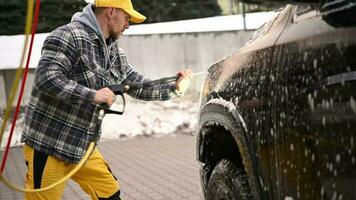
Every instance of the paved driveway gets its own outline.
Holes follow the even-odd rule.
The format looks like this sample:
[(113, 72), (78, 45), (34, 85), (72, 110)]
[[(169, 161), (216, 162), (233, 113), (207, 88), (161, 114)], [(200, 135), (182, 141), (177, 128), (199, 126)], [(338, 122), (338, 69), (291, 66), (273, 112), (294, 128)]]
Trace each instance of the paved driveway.
[[(122, 192), (121, 196), (123, 200), (202, 200), (202, 195), (198, 173), (198, 163), (195, 159), (195, 136), (185, 135), (172, 135), (174, 136), (151, 137), (141, 137), (132, 139), (101, 142), (98, 147), (103, 155), (110, 163), (113, 173), (118, 177)], [(21, 184), (25, 173), (25, 166), (23, 161), (21, 148), (13, 148), (10, 153), (4, 175), (17, 184)], [(70, 200), (89, 199), (89, 196), (82, 192), (78, 185), (71, 180), (65, 190), (63, 199)], [(0, 182), (0, 200), (14, 200), (23, 199), (23, 195), (9, 190), (4, 184)]]

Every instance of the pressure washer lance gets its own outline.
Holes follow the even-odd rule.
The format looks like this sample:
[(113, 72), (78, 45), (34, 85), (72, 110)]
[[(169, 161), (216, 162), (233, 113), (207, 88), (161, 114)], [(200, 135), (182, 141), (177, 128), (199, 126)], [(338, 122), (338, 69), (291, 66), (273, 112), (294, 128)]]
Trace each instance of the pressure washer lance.
[[(173, 82), (177, 81), (180, 77), (179, 75), (174, 75), (176, 76), (166, 77), (160, 79), (148, 81), (141, 83), (133, 83), (125, 85), (121, 84), (120, 84), (105, 86), (106, 87), (107, 87), (114, 92), (113, 93), (117, 96), (121, 96), (123, 103), (123, 110), (121, 111), (116, 111), (109, 109), (109, 108), (106, 104), (102, 104), (98, 105), (99, 110), (100, 109), (99, 113), (99, 117), (98, 115), (100, 121), (102, 120), (105, 114), (115, 114), (122, 115), (124, 111), (125, 107), (126, 104), (125, 99), (123, 94), (129, 91), (130, 90), (136, 90), (144, 88), (150, 87), (161, 84)], [(194, 73), (192, 77), (193, 78), (197, 76), (202, 75), (208, 73), (205, 71), (197, 73)]]
[[(0, 181), (5, 182), (3, 183), (12, 189), (20, 192), (31, 193), (43, 192), (52, 189), (68, 180), (71, 177), (83, 166), (91, 154), (95, 147), (95, 140), (91, 141), (87, 150), (81, 161), (67, 174), (56, 182), (48, 186), (42, 188), (34, 189), (23, 188), (16, 185), (10, 182), (2, 176), (0, 172)], [(168, 77), (156, 80), (144, 82), (145, 83), (136, 83), (125, 85), (120, 84), (107, 86), (113, 91), (115, 95), (120, 95), (123, 99), (123, 103), (125, 108), (125, 99), (123, 95), (126, 92), (130, 90), (135, 90), (156, 85), (159, 84), (173, 82), (178, 80), (179, 76), (171, 76), (173, 77)], [(99, 110), (99, 118), (102, 119), (105, 114), (116, 114), (123, 115), (124, 108), (122, 112), (110, 110), (108, 106), (103, 104), (98, 106)], [(192, 78), (198, 75), (205, 74), (207, 72), (202, 72), (198, 73), (194, 73)]]

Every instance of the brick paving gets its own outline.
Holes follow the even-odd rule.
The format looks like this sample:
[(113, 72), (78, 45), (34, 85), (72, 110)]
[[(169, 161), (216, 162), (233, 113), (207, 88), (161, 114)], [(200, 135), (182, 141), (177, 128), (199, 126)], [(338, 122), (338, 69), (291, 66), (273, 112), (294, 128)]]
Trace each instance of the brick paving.
[[(203, 200), (199, 179), (198, 170), (199, 165), (195, 158), (195, 137), (188, 135), (168, 135), (170, 136), (152, 137), (142, 137), (124, 140), (113, 140), (99, 143), (98, 147), (103, 155), (105, 159), (109, 161), (113, 173), (118, 177), (121, 188), (121, 196), (123, 200)], [(22, 155), (22, 148), (17, 147), (11, 149), (4, 174), (9, 179), (14, 183), (21, 184), (24, 178), (25, 168)], [(75, 182), (69, 181), (68, 185), (65, 190), (63, 200), (80, 200), (91, 199), (80, 188)], [(14, 200), (23, 199), (23, 194), (11, 191), (4, 184), (0, 182), (0, 200)]]

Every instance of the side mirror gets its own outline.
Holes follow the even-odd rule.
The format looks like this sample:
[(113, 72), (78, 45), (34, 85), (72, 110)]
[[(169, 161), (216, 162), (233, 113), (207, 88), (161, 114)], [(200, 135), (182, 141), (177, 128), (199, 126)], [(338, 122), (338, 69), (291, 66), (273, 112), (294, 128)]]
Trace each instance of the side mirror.
[(307, 4), (317, 6), (314, 8), (318, 8), (323, 19), (326, 22), (330, 25), (337, 28), (348, 27), (352, 27), (356, 26), (356, 5), (355, 0), (233, 0), (236, 2), (240, 2), (248, 4), (255, 4), (269, 7), (274, 8), (278, 7), (282, 7), (288, 4)]
[(323, 0), (323, 2), (321, 6), (320, 13), (323, 19), (324, 20), (330, 25), (337, 28), (356, 26), (356, 4), (354, 0), (346, 0), (342, 1), (330, 0)]

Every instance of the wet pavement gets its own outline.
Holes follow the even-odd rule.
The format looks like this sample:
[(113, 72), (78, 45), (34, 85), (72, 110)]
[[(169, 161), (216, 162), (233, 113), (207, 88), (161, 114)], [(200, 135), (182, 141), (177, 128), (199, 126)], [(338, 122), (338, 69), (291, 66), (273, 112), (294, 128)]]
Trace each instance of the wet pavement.
[[(132, 139), (122, 140), (113, 140), (99, 143), (98, 147), (104, 157), (110, 164), (112, 170), (119, 180), (121, 191), (121, 198), (124, 200), (203, 200), (202, 195), (198, 172), (199, 165), (195, 158), (195, 136), (187, 135), (168, 135), (159, 137), (140, 137)], [(4, 174), (11, 181), (17, 184), (22, 185), (25, 172), (25, 166), (22, 155), (22, 148), (18, 147), (11, 149)], [(63, 200), (81, 200), (91, 199), (80, 188), (75, 182), (69, 181), (68, 185), (65, 190)], [(14, 200), (23, 199), (23, 194), (11, 191), (0, 181), (0, 200)]]

